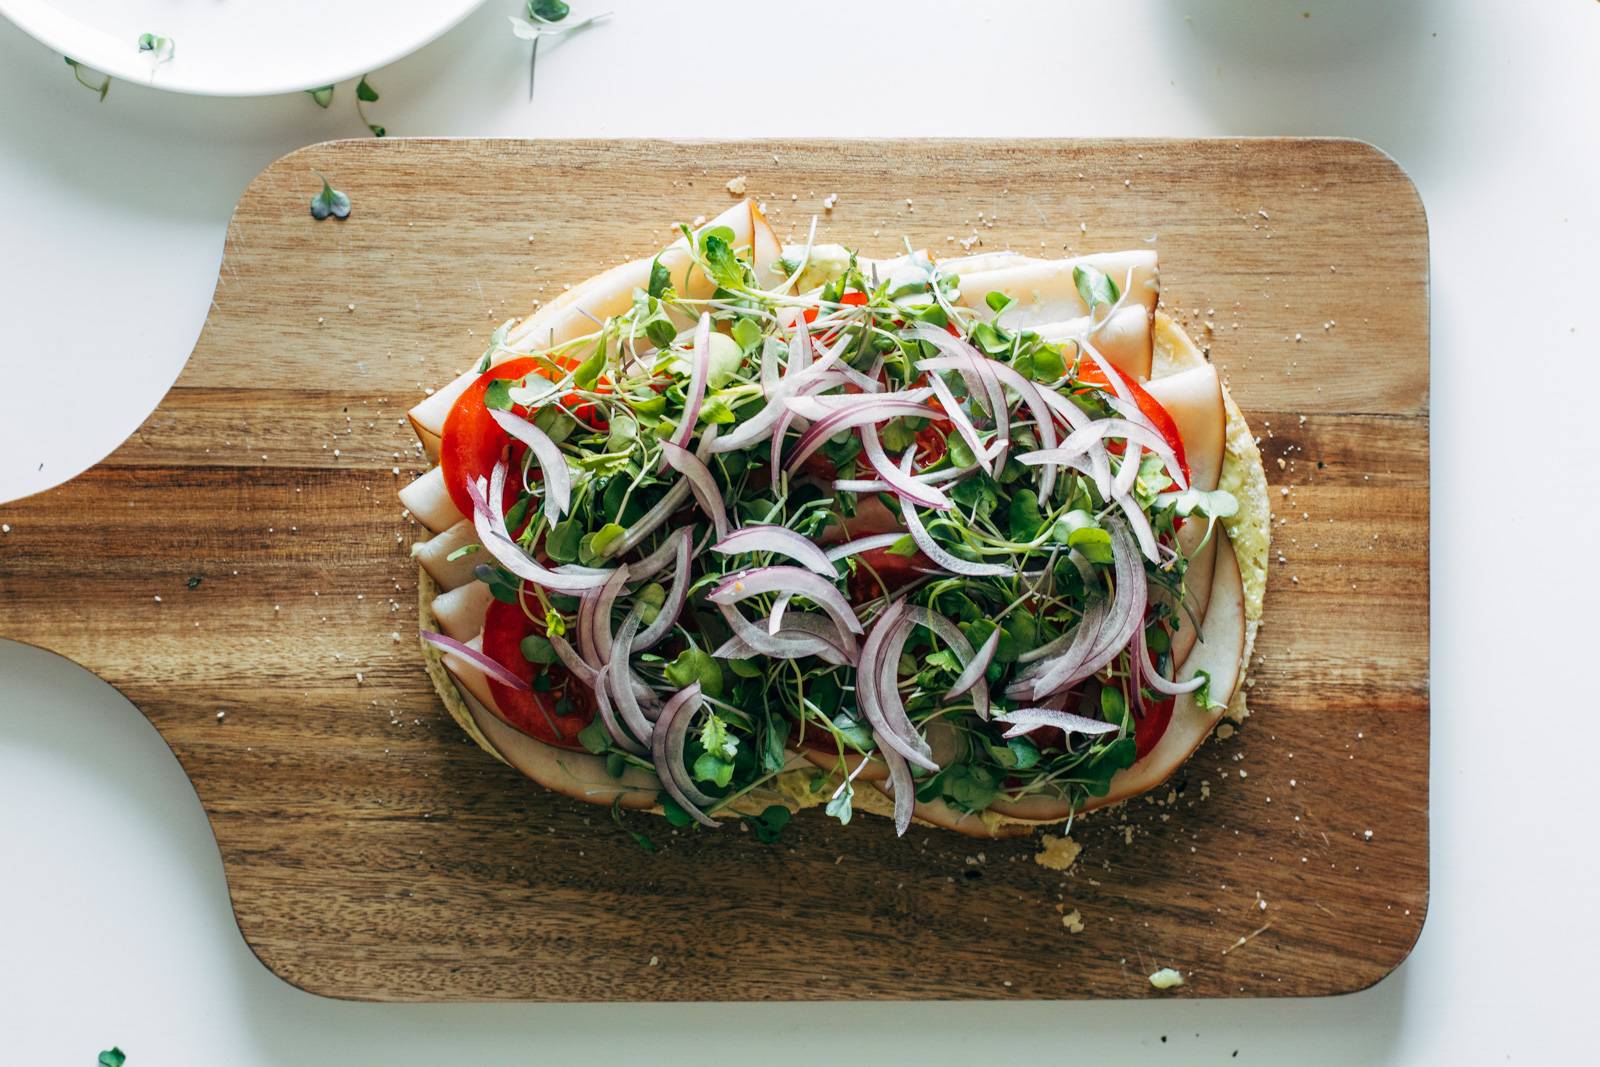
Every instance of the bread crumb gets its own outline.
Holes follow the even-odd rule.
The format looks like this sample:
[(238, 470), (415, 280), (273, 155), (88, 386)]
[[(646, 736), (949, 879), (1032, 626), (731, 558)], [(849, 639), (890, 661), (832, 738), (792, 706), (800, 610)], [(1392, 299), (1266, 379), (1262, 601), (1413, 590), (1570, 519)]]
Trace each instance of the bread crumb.
[(726, 183), (726, 188), (729, 193), (735, 196), (744, 196), (747, 190), (747, 177), (744, 175), (740, 175), (733, 178)]
[(1184, 982), (1182, 974), (1171, 968), (1162, 968), (1149, 975), (1149, 982), (1155, 989), (1166, 990), (1182, 986)]
[(1042, 835), (1039, 840), (1041, 850), (1033, 856), (1035, 863), (1052, 870), (1065, 871), (1071, 867), (1081, 851), (1081, 846), (1069, 836), (1059, 836), (1046, 833)]
[(1075, 909), (1070, 912), (1062, 916), (1062, 924), (1069, 932), (1074, 934), (1082, 932), (1085, 927), (1079, 910)]

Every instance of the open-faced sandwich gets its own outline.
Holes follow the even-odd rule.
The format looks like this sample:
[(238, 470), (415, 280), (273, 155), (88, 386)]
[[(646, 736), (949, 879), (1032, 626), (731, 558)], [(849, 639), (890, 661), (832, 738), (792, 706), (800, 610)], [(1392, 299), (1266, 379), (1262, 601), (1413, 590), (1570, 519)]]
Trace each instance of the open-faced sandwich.
[(660, 810), (678, 823), (822, 804), (843, 823), (860, 809), (985, 837), (1019, 832), (1151, 790), (1192, 754), (1230, 703), (1242, 712), (1241, 680), (1260, 613), (1269, 528), (1265, 477), (1252, 436), (1212, 366), (1158, 306), (1157, 253), (1145, 249), (1049, 261), (1000, 252), (940, 261), (921, 251), (875, 261), (833, 244), (781, 245), (755, 205), (744, 201), (654, 256), (607, 270), (500, 330), (478, 365), (413, 408), (410, 419), (436, 466), (400, 493), (405, 506), (434, 536), (415, 546), (427, 667), (448, 709), (478, 743), (547, 788), (597, 804)]

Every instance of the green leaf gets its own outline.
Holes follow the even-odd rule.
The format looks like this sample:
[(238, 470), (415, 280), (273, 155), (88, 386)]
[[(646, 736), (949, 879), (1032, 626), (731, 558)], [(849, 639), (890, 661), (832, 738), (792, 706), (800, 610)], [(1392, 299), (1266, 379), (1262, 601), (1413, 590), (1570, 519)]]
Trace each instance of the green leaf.
[(697, 422), (718, 425), (729, 425), (737, 422), (737, 416), (724, 397), (713, 395), (705, 398)]
[(1040, 754), (1036, 746), (1026, 737), (1010, 738), (1006, 743), (1014, 761), (1011, 768), (1018, 770), (1027, 770), (1037, 765), (1040, 759)]
[(597, 717), (579, 732), (578, 739), (586, 750), (594, 754), (603, 754), (610, 748), (611, 740), (601, 719)]
[(733, 238), (730, 230), (726, 238), (717, 231), (724, 229), (720, 227), (703, 235), (701, 239), (701, 247), (711, 279), (721, 288), (736, 289), (744, 285), (744, 269), (734, 253), (729, 242)]
[(913, 557), (918, 553), (919, 549), (915, 541), (910, 534), (904, 534), (884, 550), (890, 554), (906, 558)]
[(359, 80), (356, 90), (357, 99), (364, 102), (375, 102), (380, 99), (380, 95), (369, 83), (365, 74)]
[(825, 810), (828, 815), (837, 818), (842, 824), (847, 825), (850, 821), (853, 814), (852, 805), (854, 793), (853, 784), (847, 779), (843, 784), (842, 789), (828, 801)]
[(1220, 489), (1209, 492), (1191, 488), (1182, 492), (1165, 494), (1160, 497), (1158, 502), (1163, 506), (1172, 505), (1178, 514), (1186, 517), (1196, 512), (1215, 519), (1232, 517), (1238, 512), (1238, 501), (1230, 492)]
[(790, 821), (792, 814), (788, 808), (782, 805), (771, 805), (758, 815), (745, 817), (745, 822), (760, 842), (767, 844), (776, 843), (782, 831)]
[(386, 128), (378, 124), (368, 123), (369, 130), (374, 136), (379, 138), (386, 137)]
[(486, 584), (495, 599), (505, 604), (516, 604), (518, 600), (517, 595), (520, 581), (497, 566), (485, 563), (475, 565), (474, 571), (475, 577)]
[(1044, 521), (1038, 505), (1037, 493), (1030, 489), (1022, 489), (1013, 496), (1009, 508), (1009, 530), (1011, 538), (1015, 541), (1031, 541), (1038, 533)]
[(998, 796), (1000, 778), (991, 768), (974, 764), (953, 764), (938, 775), (942, 795), (954, 807), (960, 810), (975, 812), (982, 811)]
[(203, 577), (199, 576), (192, 576), (187, 579), (186, 585), (188, 589), (193, 590), (198, 588), (203, 583)]
[(606, 339), (602, 337), (589, 357), (573, 371), (573, 383), (576, 388), (584, 390), (592, 390), (607, 363), (607, 348)]
[(649, 297), (659, 299), (670, 285), (670, 273), (667, 267), (657, 258), (652, 263), (649, 275), (647, 293)]
[(169, 38), (149, 33), (143, 33), (137, 40), (137, 47), (140, 52), (153, 53), (158, 63), (171, 60), (175, 52), (175, 43)]
[(710, 782), (721, 788), (726, 788), (731, 781), (734, 769), (734, 763), (707, 752), (702, 754), (696, 759), (692, 771), (693, 778), (697, 781)]
[(1032, 375), (1035, 380), (1046, 382), (1056, 381), (1064, 375), (1066, 370), (1065, 360), (1059, 345), (1041, 344), (1032, 350)]
[(557, 524), (545, 534), (544, 550), (551, 558), (559, 563), (573, 563), (578, 559), (580, 539), (583, 535), (583, 531), (575, 517)]
[(921, 421), (903, 418), (891, 419), (881, 425), (878, 431), (883, 448), (891, 454), (901, 454), (916, 443), (916, 437)]
[(525, 11), (528, 18), (546, 22), (558, 22), (566, 18), (570, 12), (570, 5), (562, 0), (527, 0)]
[(754, 320), (747, 318), (741, 318), (736, 321), (731, 330), (732, 339), (739, 345), (743, 353), (747, 353), (751, 351), (762, 342), (764, 336), (761, 328)]
[(630, 836), (634, 842), (647, 852), (652, 853), (657, 852), (657, 847), (647, 835), (624, 825), (620, 795), (613, 803), (611, 807), (612, 820), (616, 825)]
[(1195, 692), (1195, 700), (1202, 709), (1209, 711), (1221, 711), (1226, 710), (1227, 705), (1216, 701), (1210, 693), (1211, 679), (1209, 672), (1202, 670), (1196, 670), (1195, 676), (1204, 679), (1203, 683)]
[(326, 109), (330, 106), (336, 86), (330, 84), (320, 88), (307, 90), (307, 93), (319, 107)]
[(310, 202), (310, 210), (314, 219), (321, 220), (331, 217), (342, 219), (349, 215), (351, 208), (350, 198), (342, 192), (332, 188), (326, 177), (318, 174), (322, 179), (322, 189)]
[(614, 751), (606, 754), (605, 759), (605, 771), (612, 779), (621, 779), (627, 768), (627, 762), (620, 753)]
[(1102, 718), (1107, 722), (1122, 724), (1127, 716), (1127, 706), (1126, 701), (1120, 689), (1114, 686), (1103, 685), (1100, 692), (1100, 706)]
[(694, 820), (683, 808), (666, 793), (660, 793), (658, 797), (658, 802), (662, 809), (664, 816), (672, 827), (681, 829), (690, 826)]
[(765, 737), (765, 744), (761, 756), (762, 770), (767, 773), (777, 773), (785, 766), (787, 758), (785, 748), (790, 732), (788, 720), (777, 718), (769, 721)]
[(752, 660), (746, 659), (730, 659), (724, 661), (731, 672), (737, 676), (744, 678), (758, 678), (762, 676), (762, 672)]
[(599, 530), (582, 536), (579, 542), (577, 555), (580, 563), (591, 566), (605, 559), (607, 549), (622, 538), (626, 532), (625, 528), (615, 522), (604, 524)]
[(997, 315), (1001, 313), (1015, 301), (1004, 293), (999, 291), (990, 291), (985, 298), (985, 304)]
[(648, 321), (645, 326), (645, 334), (650, 343), (659, 349), (668, 349), (676, 339), (678, 330), (671, 320), (665, 317), (657, 317)]
[(942, 329), (948, 326), (949, 322), (948, 314), (942, 306), (936, 303), (919, 308), (908, 309), (914, 319), (921, 321)]
[(614, 412), (610, 421), (605, 450), (613, 453), (626, 452), (632, 449), (638, 439), (639, 422), (630, 414), (620, 408)]
[(1088, 511), (1076, 509), (1066, 513), (1056, 520), (1051, 533), (1053, 540), (1078, 550), (1091, 562), (1105, 564), (1113, 563), (1110, 533), (1101, 527)]
[(491, 410), (511, 411), (515, 405), (510, 394), (514, 384), (514, 379), (497, 378), (490, 381), (485, 391), (484, 398), (484, 405)]
[(973, 327), (971, 342), (990, 356), (1000, 356), (1010, 351), (1012, 344), (1010, 337), (1004, 332), (989, 322), (980, 322)]
[(947, 434), (946, 441), (947, 453), (952, 465), (959, 468), (972, 466), (976, 463), (976, 458), (962, 436), (957, 433)]
[[(971, 513), (975, 521), (981, 523), (987, 521), (997, 505), (999, 499), (992, 479), (982, 474), (974, 474), (960, 480), (948, 492), (951, 499), (965, 510)], [(949, 440), (954, 441), (958, 439), (958, 435), (952, 435)]]
[(841, 712), (832, 718), (831, 722), (834, 728), (851, 747), (863, 752), (874, 750), (871, 728), (847, 714)]
[(122, 1067), (126, 1059), (125, 1053), (117, 1046), (100, 1053), (98, 1059), (99, 1067)]
[(546, 665), (555, 663), (558, 658), (553, 646), (546, 636), (535, 634), (530, 634), (523, 638), (520, 644), (521, 653), (524, 659), (533, 664)]
[(1100, 304), (1110, 305), (1115, 303), (1120, 295), (1116, 283), (1106, 274), (1091, 266), (1078, 265), (1073, 268), (1073, 280), (1080, 297), (1091, 312)]
[[(666, 666), (665, 675), (675, 686), (682, 688), (698, 681), (703, 692), (710, 697), (719, 698), (723, 695), (724, 678), (719, 662), (701, 649), (689, 648), (680, 653), (674, 661)], [(708, 722), (720, 722), (714, 714)]]

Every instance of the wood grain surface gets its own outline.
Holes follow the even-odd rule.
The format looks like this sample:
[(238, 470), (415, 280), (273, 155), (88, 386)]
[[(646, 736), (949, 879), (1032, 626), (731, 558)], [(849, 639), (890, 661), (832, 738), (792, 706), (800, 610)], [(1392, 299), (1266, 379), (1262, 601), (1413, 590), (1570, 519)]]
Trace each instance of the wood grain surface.
[[(0, 508), (0, 634), (70, 656), (127, 694), (173, 747), (214, 827), (241, 932), (266, 966), (320, 995), (379, 1000), (560, 1000), (1040, 998), (1329, 994), (1363, 988), (1390, 972), (1417, 938), (1428, 901), (1428, 252), (1425, 216), (1411, 183), (1389, 158), (1362, 143), (1334, 140), (1040, 142), (894, 141), (705, 143), (409, 140), (326, 143), (277, 161), (252, 182), (235, 211), (208, 324), (175, 387), (141, 429), (102, 464), (56, 490)], [(1034, 840), (984, 844), (924, 827), (897, 841), (888, 820), (799, 815), (776, 846), (742, 832), (673, 832), (657, 819), (630, 818), (660, 846), (647, 854), (599, 809), (546, 794), (468, 743), (437, 702), (417, 651), (411, 542), (423, 536), (396, 503), (395, 490), (423, 467), (402, 413), (480, 354), (494, 326), (604, 266), (657, 249), (673, 222), (720, 211), (738, 174), (784, 232), (801, 235), (814, 212), (827, 235), (882, 254), (908, 240), (939, 253), (1010, 247), (1032, 255), (1158, 245), (1165, 304), (1209, 350), (1262, 441), (1274, 505), (1274, 562), (1244, 727), (1208, 743), (1161, 794), (1078, 822), (1082, 856), (1066, 874), (1034, 863)], [(313, 221), (314, 166), (354, 201), (348, 221)], [(1186, 973), (1182, 989), (1155, 994), (1145, 976), (1164, 965)]]

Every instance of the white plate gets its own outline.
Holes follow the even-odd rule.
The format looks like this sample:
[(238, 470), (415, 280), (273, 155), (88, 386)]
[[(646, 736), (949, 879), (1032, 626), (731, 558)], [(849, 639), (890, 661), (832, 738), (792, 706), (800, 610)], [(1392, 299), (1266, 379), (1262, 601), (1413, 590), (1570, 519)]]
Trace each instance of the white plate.
[[(320, 87), (371, 71), (401, 58), (444, 33), (481, 4), (484, 0), (0, 0), (0, 13), (52, 49), (115, 78), (177, 92), (229, 96), (267, 95)], [(138, 50), (138, 38), (148, 32), (174, 41), (174, 55), (164, 63)]]

